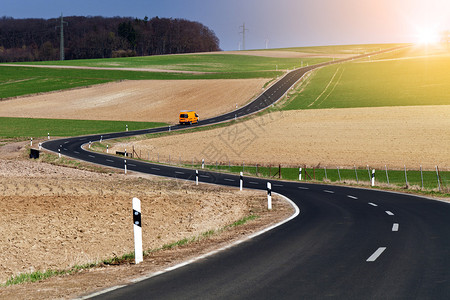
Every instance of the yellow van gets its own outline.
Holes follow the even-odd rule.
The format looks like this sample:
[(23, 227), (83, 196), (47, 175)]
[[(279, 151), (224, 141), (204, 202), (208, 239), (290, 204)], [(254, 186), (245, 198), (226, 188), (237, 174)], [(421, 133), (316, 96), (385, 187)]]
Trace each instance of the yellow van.
[(183, 110), (184, 111), (180, 111), (179, 122), (181, 124), (194, 124), (198, 123), (199, 120), (199, 116), (195, 113), (197, 112), (193, 111)]

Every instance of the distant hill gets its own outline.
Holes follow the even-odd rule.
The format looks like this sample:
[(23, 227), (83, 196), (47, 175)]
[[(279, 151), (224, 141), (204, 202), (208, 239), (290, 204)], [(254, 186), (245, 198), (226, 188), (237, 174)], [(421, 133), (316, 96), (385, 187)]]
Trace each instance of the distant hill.
[[(219, 50), (219, 40), (212, 30), (200, 23), (183, 19), (153, 18), (136, 19), (127, 17), (117, 17), (107, 18), (98, 16), (94, 17), (64, 17), (64, 37), (65, 59), (81, 59), (155, 55), (217, 51)], [(0, 62), (27, 61), (59, 60), (60, 39), (60, 18), (48, 19), (16, 19), (3, 16), (0, 20)]]

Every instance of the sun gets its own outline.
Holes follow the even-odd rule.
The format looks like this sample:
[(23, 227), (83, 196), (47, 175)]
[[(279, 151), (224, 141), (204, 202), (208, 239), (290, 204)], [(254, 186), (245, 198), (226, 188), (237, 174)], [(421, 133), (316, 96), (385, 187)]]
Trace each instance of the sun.
[(440, 39), (440, 37), (439, 33), (435, 30), (427, 28), (419, 29), (416, 35), (416, 43), (425, 45), (438, 43)]

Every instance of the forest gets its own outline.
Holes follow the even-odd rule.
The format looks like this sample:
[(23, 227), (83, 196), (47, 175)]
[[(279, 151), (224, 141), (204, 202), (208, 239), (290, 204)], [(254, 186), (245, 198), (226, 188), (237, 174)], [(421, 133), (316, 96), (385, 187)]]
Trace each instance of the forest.
[[(159, 17), (141, 19), (128, 17), (115, 17), (109, 18), (97, 16), (91, 17), (72, 16), (63, 18), (64, 58), (69, 60), (78, 59), (104, 58), (138, 56), (219, 51), (219, 40), (212, 30), (200, 23), (183, 19), (157, 18)], [(0, 62), (41, 61), (60, 60), (60, 32), (61, 18), (47, 19), (16, 19), (9, 17), (0, 17)]]

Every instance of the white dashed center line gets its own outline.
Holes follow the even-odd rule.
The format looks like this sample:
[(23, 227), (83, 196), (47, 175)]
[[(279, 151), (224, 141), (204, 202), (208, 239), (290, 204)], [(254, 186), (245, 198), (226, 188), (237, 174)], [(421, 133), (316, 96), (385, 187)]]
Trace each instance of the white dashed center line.
[(309, 188), (305, 187), (297, 187), (300, 189), (305, 190), (309, 190)]
[(283, 187), (283, 185), (277, 184), (273, 184), (273, 186), (282, 187)]
[(106, 159), (106, 161), (114, 163), (113, 162), (115, 161), (108, 159)]
[(398, 223), (394, 223), (392, 229), (393, 232), (397, 232), (399, 229), (399, 224)]
[(129, 166), (136, 167), (136, 165), (132, 164), (128, 164)]
[(365, 261), (370, 262), (374, 262), (386, 249), (386, 247), (381, 247), (379, 248)]
[(258, 184), (258, 182), (248, 182), (251, 184)]
[(233, 182), (236, 180), (232, 179), (226, 178), (223, 180)]
[(347, 195), (348, 198), (355, 199), (355, 200), (359, 198), (356, 197), (351, 195)]
[(391, 216), (392, 216), (395, 214), (390, 211), (385, 211), (386, 213), (387, 214)]
[(183, 172), (175, 171), (176, 174), (186, 174)]
[(89, 157), (94, 158), (96, 157), (92, 155), (88, 155)]
[(158, 168), (151, 167), (151, 169), (156, 170), (161, 170)]
[(324, 190), (324, 192), (332, 194), (334, 194), (334, 191), (326, 190)]
[(207, 175), (199, 175), (199, 177), (203, 177), (208, 178), (210, 177)]
[(368, 204), (372, 206), (377, 207), (378, 205), (374, 203), (369, 202)]

